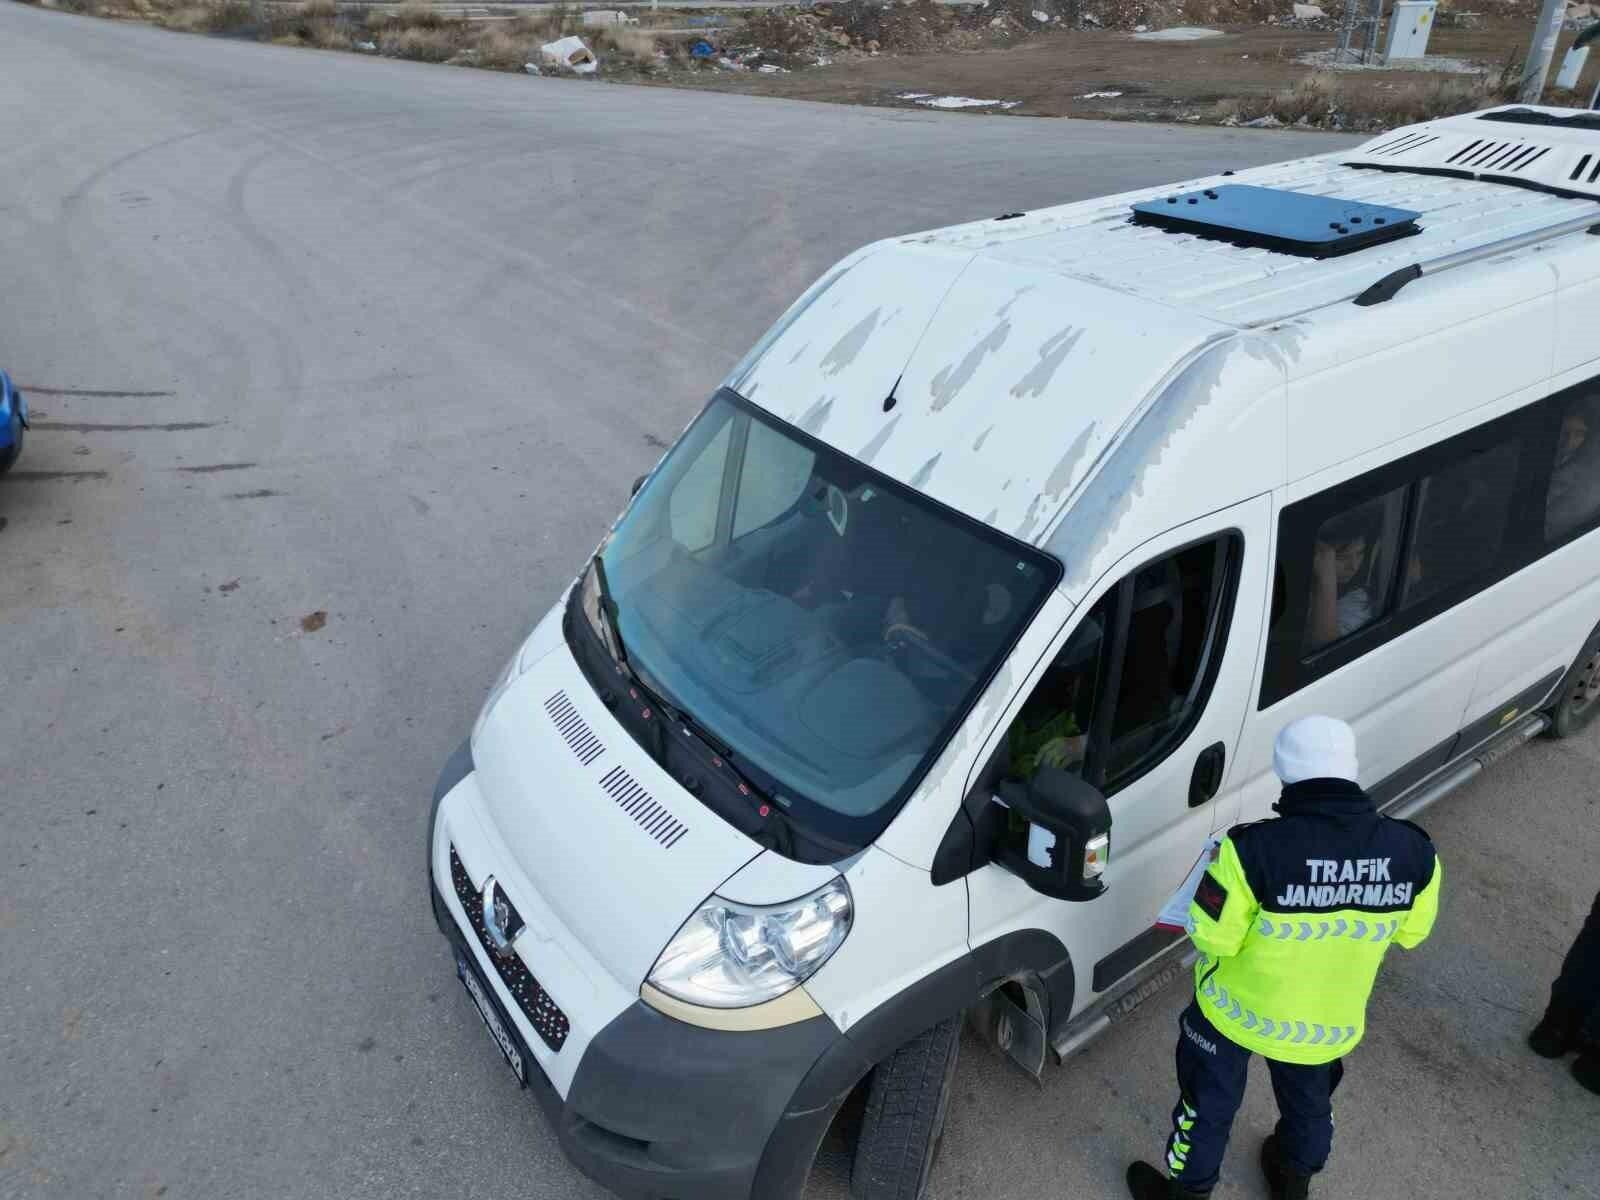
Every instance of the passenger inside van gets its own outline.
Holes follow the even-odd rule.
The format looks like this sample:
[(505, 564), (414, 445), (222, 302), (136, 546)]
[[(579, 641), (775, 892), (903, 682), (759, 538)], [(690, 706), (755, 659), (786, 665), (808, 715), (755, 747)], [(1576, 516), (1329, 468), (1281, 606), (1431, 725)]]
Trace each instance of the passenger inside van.
[(1313, 581), (1307, 637), (1307, 649), (1317, 649), (1359, 630), (1371, 622), (1375, 614), (1376, 567), (1382, 538), (1382, 501), (1375, 501), (1326, 521), (1318, 532), (1313, 561)]
[(1600, 512), (1600, 425), (1600, 396), (1590, 396), (1576, 402), (1564, 418), (1558, 444), (1546, 510), (1546, 537), (1551, 540), (1557, 540), (1587, 524)]

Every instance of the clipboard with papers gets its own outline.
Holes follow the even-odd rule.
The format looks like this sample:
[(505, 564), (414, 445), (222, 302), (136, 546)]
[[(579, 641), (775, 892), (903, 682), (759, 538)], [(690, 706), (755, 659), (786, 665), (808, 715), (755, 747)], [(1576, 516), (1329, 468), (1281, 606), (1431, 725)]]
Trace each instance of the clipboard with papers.
[(1178, 933), (1190, 933), (1193, 928), (1189, 910), (1201, 879), (1209, 866), (1215, 860), (1222, 838), (1213, 836), (1207, 842), (1184, 881), (1166, 902), (1155, 920), (1156, 928)]

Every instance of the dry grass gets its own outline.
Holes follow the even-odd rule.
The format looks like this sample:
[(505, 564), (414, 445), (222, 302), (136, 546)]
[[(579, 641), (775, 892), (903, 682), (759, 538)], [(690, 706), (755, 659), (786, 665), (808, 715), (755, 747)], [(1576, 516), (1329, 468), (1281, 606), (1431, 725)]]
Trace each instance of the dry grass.
[(1438, 118), (1506, 102), (1514, 90), (1518, 66), (1510, 61), (1496, 74), (1474, 77), (1453, 77), (1424, 82), (1388, 82), (1328, 71), (1314, 72), (1276, 94), (1225, 101), (1218, 106), (1217, 118), (1235, 124), (1270, 117), (1285, 125), (1358, 131), (1379, 130)]

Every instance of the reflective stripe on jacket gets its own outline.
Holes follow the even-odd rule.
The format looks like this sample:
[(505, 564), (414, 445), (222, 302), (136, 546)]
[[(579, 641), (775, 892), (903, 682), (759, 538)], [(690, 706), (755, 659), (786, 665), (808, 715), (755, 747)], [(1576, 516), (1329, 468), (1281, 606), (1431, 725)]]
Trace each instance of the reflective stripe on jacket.
[(1196, 967), (1196, 996), (1215, 1027), (1236, 1044), (1267, 1057), (1291, 1063), (1319, 1064), (1344, 1056), (1364, 1035), (1366, 1003), (1380, 965), (1391, 943), (1411, 949), (1428, 937), (1437, 914), (1442, 869), (1428, 835), (1411, 823), (1380, 817), (1358, 785), (1338, 780), (1312, 780), (1287, 787), (1278, 805), (1280, 817), (1232, 829), (1200, 884), (1191, 907), (1192, 939), (1201, 954)]

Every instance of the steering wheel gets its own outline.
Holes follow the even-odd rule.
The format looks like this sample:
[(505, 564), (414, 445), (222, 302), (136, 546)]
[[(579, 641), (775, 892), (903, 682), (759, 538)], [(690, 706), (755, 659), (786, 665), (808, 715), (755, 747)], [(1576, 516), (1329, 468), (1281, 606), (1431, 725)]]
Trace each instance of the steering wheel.
[(948, 674), (971, 681), (976, 678), (975, 674), (951, 656), (934, 645), (924, 631), (906, 622), (894, 622), (884, 630), (884, 642), (891, 655), (914, 648), (933, 665)]

